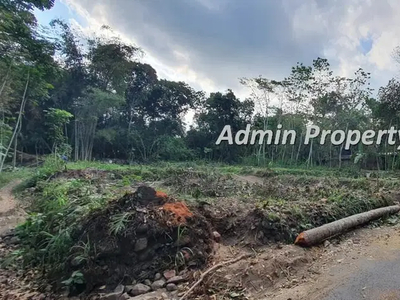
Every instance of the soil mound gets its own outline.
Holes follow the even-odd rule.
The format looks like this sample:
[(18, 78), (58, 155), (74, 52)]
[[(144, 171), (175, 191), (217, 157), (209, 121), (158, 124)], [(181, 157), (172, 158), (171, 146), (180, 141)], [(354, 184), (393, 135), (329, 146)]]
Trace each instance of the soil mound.
[(134, 281), (140, 282), (148, 278), (154, 278), (155, 274), (170, 269), (199, 268), (206, 264), (212, 249), (213, 237), (210, 225), (204, 217), (193, 209), (189, 209), (185, 204), (167, 196), (165, 193), (156, 191), (152, 188), (145, 186), (141, 186), (133, 193), (128, 193), (116, 201), (110, 202), (106, 208), (93, 214), (88, 218), (79, 231), (74, 234), (75, 245), (72, 249), (72, 254), (68, 263), (70, 274), (78, 270), (84, 275), (85, 285), (81, 287), (88, 292), (103, 285), (111, 286), (119, 284), (130, 284)]

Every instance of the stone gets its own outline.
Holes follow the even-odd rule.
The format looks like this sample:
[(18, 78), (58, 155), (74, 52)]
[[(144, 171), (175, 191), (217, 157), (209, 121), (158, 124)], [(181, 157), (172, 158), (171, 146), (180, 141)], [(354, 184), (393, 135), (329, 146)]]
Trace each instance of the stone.
[(152, 283), (151, 280), (147, 279), (145, 281), (144, 279), (144, 284), (148, 286), (151, 286)]
[(160, 280), (162, 277), (161, 273), (156, 273), (154, 279), (154, 281)]
[(217, 231), (214, 231), (213, 234), (214, 239), (216, 242), (220, 242), (221, 238), (220, 232), (219, 234)]
[(141, 251), (147, 248), (148, 242), (147, 238), (141, 238), (137, 240), (134, 247), (134, 251), (137, 252)]
[(128, 300), (132, 298), (127, 294), (129, 293), (123, 293), (119, 298), (118, 300)]
[(165, 270), (163, 274), (165, 279), (168, 280), (176, 276), (176, 271), (174, 270)]
[(131, 291), (136, 283), (134, 280), (134, 283), (131, 285), (126, 285), (124, 291), (125, 292), (129, 294), (131, 294)]
[(163, 300), (168, 300), (169, 298), (167, 294), (166, 293), (162, 293), (161, 296)]
[(125, 288), (125, 286), (121, 284), (120, 284), (114, 289), (114, 293), (117, 293), (122, 294), (124, 292)]
[(141, 295), (149, 292), (152, 289), (148, 286), (140, 283), (135, 285), (134, 285), (130, 291), (128, 293), (133, 296)]
[(164, 288), (165, 282), (166, 284), (165, 280), (162, 279), (154, 281), (152, 285), (151, 286), (152, 290), (155, 291), (162, 288), (163, 286)]
[(183, 282), (186, 280), (181, 276), (175, 276), (171, 278), (167, 281), (167, 284), (172, 283), (176, 284), (179, 283)]
[[(133, 297), (132, 297), (128, 300), (158, 300), (162, 299), (161, 297), (162, 291), (155, 291), (146, 294), (140, 295)], [(168, 297), (167, 299), (169, 299)]]
[(166, 287), (167, 291), (175, 291), (179, 288), (175, 285), (177, 284), (172, 283), (168, 283)]
[(14, 236), (10, 239), (9, 243), (12, 244), (19, 244), (20, 240), (18, 237)]
[(328, 247), (330, 244), (331, 243), (327, 240), (325, 240), (324, 243), (324, 247)]
[(112, 293), (100, 295), (99, 300), (119, 300), (121, 296), (121, 293), (116, 293), (114, 292)]

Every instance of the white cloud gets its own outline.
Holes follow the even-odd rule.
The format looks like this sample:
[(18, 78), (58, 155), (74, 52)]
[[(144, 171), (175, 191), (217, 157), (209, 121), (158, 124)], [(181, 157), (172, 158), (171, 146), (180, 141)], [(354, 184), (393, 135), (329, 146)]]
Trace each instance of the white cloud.
[[(231, 88), (243, 99), (249, 92), (239, 84), (238, 77), (255, 77), (261, 74), (272, 79), (281, 79), (289, 74), (290, 68), (298, 61), (308, 64), (318, 56), (326, 57), (330, 61), (334, 71), (343, 76), (352, 76), (357, 69), (361, 67), (372, 74), (374, 88), (385, 85), (390, 78), (396, 75), (398, 67), (392, 59), (393, 49), (400, 44), (400, 0), (305, 0), (301, 2), (291, 0), (269, 1), (229, 1), (225, 0), (167, 1), (154, 0), (150, 1), (137, 1), (121, 0), (113, 1), (99, 0), (94, 3), (90, 0), (61, 0), (87, 21), (82, 27), (84, 31), (97, 30), (102, 24), (108, 24), (123, 38), (143, 47), (146, 54), (144, 60), (155, 68), (161, 78), (185, 81), (195, 88), (209, 92)], [(360, 41), (367, 38), (372, 40), (372, 49), (366, 55), (361, 48)]]

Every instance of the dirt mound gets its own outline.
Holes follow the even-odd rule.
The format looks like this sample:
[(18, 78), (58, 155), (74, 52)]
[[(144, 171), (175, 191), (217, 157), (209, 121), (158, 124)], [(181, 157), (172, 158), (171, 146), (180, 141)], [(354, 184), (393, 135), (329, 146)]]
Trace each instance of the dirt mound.
[(188, 208), (185, 204), (169, 197), (165, 193), (157, 192), (150, 187), (140, 186), (135, 193), (128, 193), (120, 199), (111, 203), (103, 210), (91, 215), (74, 236), (75, 243), (69, 263), (69, 274), (79, 270), (83, 275), (86, 283), (79, 288), (90, 291), (104, 285), (111, 286), (119, 284), (130, 284), (134, 281), (143, 281), (148, 278), (154, 278), (155, 274), (171, 268), (179, 270), (192, 267), (197, 268), (205, 265), (212, 250), (212, 230), (206, 219), (200, 214)]

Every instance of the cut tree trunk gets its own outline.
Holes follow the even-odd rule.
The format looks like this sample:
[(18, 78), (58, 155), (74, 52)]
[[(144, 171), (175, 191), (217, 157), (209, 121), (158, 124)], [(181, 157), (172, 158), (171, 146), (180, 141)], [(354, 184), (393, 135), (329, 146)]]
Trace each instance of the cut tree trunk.
[(357, 226), (364, 224), (372, 220), (374, 220), (387, 215), (394, 214), (400, 211), (400, 205), (395, 205), (393, 206), (383, 207), (366, 212), (347, 217), (324, 225), (310, 230), (305, 231), (299, 234), (295, 241), (295, 245), (306, 246), (311, 246), (320, 243), (326, 239), (346, 231)]

